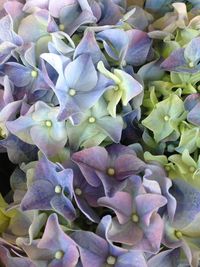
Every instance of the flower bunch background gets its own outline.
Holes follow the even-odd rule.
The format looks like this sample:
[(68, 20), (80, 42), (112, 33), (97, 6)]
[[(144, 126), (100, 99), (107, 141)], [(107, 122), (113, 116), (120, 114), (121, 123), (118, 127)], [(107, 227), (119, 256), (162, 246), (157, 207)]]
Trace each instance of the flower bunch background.
[(161, 0), (134, 1), (118, 0), (7, 0), (1, 0), (0, 5), (0, 152), (6, 153), (15, 168), (9, 179), (11, 189), (5, 196), (0, 195), (0, 266), (6, 267), (198, 267), (200, 258), (200, 96), (200, 0), (183, 1)]

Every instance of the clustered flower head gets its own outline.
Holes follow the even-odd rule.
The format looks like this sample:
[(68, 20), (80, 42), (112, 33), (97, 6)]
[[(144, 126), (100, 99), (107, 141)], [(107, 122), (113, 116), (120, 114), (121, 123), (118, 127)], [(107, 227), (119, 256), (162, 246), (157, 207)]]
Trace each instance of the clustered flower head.
[(7, 267), (198, 267), (200, 262), (200, 53), (200, 0), (183, 1), (161, 0), (131, 1), (119, 0), (2, 0), (0, 4), (0, 151), (6, 154), (15, 167), (10, 179), (10, 192), (5, 196), (0, 195), (0, 266)]

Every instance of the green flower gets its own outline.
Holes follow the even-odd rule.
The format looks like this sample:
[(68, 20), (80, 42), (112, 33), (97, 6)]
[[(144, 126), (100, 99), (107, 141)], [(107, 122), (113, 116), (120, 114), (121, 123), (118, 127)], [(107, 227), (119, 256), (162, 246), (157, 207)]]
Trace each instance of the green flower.
[(142, 121), (142, 124), (153, 132), (156, 142), (159, 142), (164, 139), (168, 137), (172, 136), (173, 140), (176, 140), (179, 136), (179, 132), (178, 127), (180, 122), (186, 118), (186, 113), (184, 109), (184, 105), (182, 100), (175, 94), (172, 94), (166, 99), (156, 104), (153, 110), (149, 115), (147, 118)]
[(200, 148), (200, 128), (195, 126), (193, 126), (185, 122), (183, 123), (182, 123), (180, 128), (181, 136), (180, 140), (179, 145), (176, 149), (179, 153), (181, 153), (186, 149), (190, 152), (188, 153), (192, 153), (198, 148)]
[(129, 74), (122, 70), (118, 69), (114, 69), (113, 73), (107, 70), (104, 65), (102, 61), (100, 61), (97, 66), (98, 70), (106, 77), (112, 80), (114, 85), (109, 87), (111, 88), (104, 94), (105, 98), (108, 103), (108, 105), (107, 109), (110, 114), (112, 117), (116, 117), (116, 109), (117, 105), (120, 101), (121, 100), (123, 105), (126, 106), (130, 100), (137, 97), (136, 102), (136, 106), (138, 105), (137, 102), (140, 103), (140, 96), (143, 97), (143, 88), (142, 84), (141, 84)]
[(168, 160), (172, 163), (174, 164), (176, 172), (169, 172), (170, 179), (171, 178), (181, 178), (192, 185), (196, 187), (200, 188), (200, 156), (197, 161), (197, 162), (191, 157), (188, 150), (186, 148), (180, 156), (180, 154), (176, 154), (169, 157)]
[(10, 221), (10, 219), (16, 215), (16, 210), (12, 210), (8, 211), (5, 209), (9, 206), (8, 205), (4, 200), (1, 194), (0, 195), (0, 233), (2, 233), (8, 228)]

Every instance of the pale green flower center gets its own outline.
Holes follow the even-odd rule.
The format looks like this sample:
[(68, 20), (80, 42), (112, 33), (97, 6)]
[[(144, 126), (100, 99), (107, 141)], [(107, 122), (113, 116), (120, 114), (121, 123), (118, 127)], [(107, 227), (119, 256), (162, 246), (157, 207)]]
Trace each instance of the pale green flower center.
[(57, 251), (54, 256), (55, 258), (55, 259), (59, 260), (63, 258), (64, 254), (63, 251), (59, 250), (61, 251)]
[(64, 24), (60, 24), (59, 27), (60, 30), (63, 31), (64, 31), (65, 27)]
[(113, 87), (114, 91), (118, 91), (119, 90), (119, 86), (117, 85)]
[(31, 75), (34, 79), (35, 78), (38, 76), (38, 72), (36, 70), (32, 70)]
[(165, 114), (164, 119), (166, 122), (169, 121), (170, 118), (167, 114), (166, 116)]
[(45, 122), (45, 126), (49, 128), (52, 127), (52, 121), (50, 120), (46, 120)]
[(62, 187), (60, 185), (56, 185), (58, 186), (55, 186), (55, 193), (60, 194), (62, 191)]
[(95, 117), (89, 117), (88, 121), (90, 122), (88, 123), (95, 123), (96, 119)]
[(82, 190), (80, 188), (76, 188), (75, 190), (75, 194), (79, 196), (82, 194)]
[(74, 89), (70, 89), (69, 92), (70, 97), (71, 96), (75, 96), (76, 94), (76, 90)]
[(108, 168), (107, 173), (110, 177), (111, 176), (115, 175), (115, 169), (113, 168)]
[(139, 216), (135, 213), (133, 213), (132, 216), (132, 220), (134, 223), (138, 223), (139, 221)]
[(116, 262), (116, 258), (113, 256), (109, 256), (107, 259), (107, 264), (112, 265), (114, 265)]
[(175, 232), (175, 236), (179, 239), (183, 238), (181, 237), (183, 236), (181, 231), (176, 230)]
[(194, 67), (194, 63), (193, 62), (189, 62), (189, 67), (192, 68)]

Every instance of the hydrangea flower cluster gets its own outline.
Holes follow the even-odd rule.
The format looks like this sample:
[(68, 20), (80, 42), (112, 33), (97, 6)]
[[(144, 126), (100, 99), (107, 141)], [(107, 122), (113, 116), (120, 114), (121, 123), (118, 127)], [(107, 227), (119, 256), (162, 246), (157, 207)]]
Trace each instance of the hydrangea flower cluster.
[(10, 192), (4, 196), (0, 195), (0, 266), (6, 267), (200, 267), (200, 120), (200, 5), (198, 0), (181, 1), (163, 0), (130, 1), (120, 0), (3, 0), (0, 3), (0, 151), (7, 154), (10, 161), (16, 166), (10, 178)]

